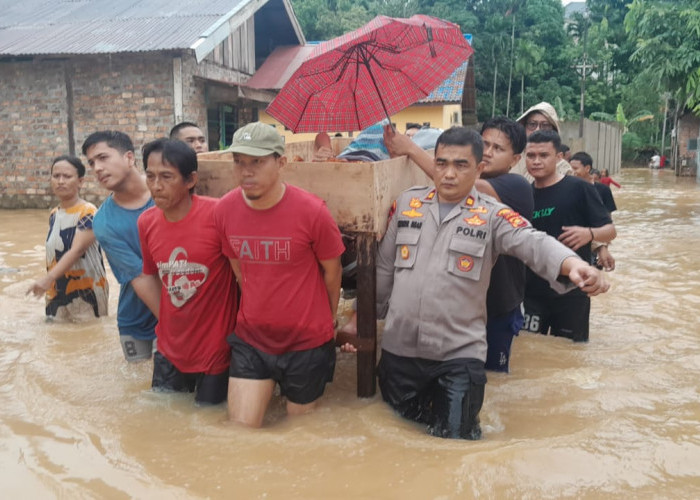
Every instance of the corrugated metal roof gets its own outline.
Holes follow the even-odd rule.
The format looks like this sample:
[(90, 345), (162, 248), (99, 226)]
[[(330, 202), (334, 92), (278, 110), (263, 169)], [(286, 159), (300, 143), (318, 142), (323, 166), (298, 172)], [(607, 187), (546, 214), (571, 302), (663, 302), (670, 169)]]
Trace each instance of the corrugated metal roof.
[(306, 45), (284, 46), (275, 48), (262, 65), (248, 81), (245, 85), (251, 88), (262, 89), (280, 90), (300, 65), (306, 59), (316, 46), (308, 44)]
[(204, 32), (237, 8), (248, 3), (252, 0), (133, 0), (129, 1), (107, 0), (0, 0), (0, 55), (73, 54), (108, 53), (190, 48)]

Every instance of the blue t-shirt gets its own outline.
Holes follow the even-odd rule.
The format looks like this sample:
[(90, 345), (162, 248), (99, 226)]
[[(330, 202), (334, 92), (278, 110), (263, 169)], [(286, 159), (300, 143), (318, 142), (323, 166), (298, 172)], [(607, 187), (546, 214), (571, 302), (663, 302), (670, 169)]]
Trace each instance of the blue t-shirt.
[(116, 204), (111, 195), (105, 201), (94, 216), (93, 229), (95, 236), (105, 253), (111, 269), (120, 285), (120, 290), (117, 317), (117, 323), (120, 335), (130, 335), (137, 339), (148, 340), (155, 338), (155, 328), (157, 320), (148, 308), (136, 294), (130, 282), (142, 273), (142, 262), (141, 251), (138, 233), (137, 220), (142, 212), (154, 205), (152, 198), (139, 209), (125, 209)]

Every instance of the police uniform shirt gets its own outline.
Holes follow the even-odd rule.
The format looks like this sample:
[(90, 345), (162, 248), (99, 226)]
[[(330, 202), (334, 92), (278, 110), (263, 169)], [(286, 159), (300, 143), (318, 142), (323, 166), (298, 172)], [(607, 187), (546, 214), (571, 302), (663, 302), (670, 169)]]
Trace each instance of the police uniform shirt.
[(528, 221), (511, 209), (492, 198), (474, 190), (450, 211), (440, 223), (438, 197), (434, 188), (419, 187), (406, 190), (398, 199), (386, 232), (379, 246), (377, 269), (377, 300), (380, 316), (387, 314), (381, 347), (396, 355), (443, 361), (458, 358), (473, 358), (485, 361), (487, 348), (485, 327), (486, 321), (486, 296), (492, 266), (499, 254), (512, 255), (522, 260), (549, 281), (552, 287), (563, 293), (574, 287), (568, 280), (557, 281), (563, 260), (575, 253), (544, 233), (534, 230)]

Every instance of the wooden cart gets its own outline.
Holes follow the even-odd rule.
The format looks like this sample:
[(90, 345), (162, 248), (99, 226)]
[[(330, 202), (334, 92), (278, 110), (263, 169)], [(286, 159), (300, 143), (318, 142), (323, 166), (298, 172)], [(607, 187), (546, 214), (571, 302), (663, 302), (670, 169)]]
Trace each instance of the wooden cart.
[[(372, 397), (376, 391), (375, 371), (377, 342), (376, 311), (376, 242), (386, 228), (388, 215), (392, 203), (401, 191), (416, 185), (426, 185), (431, 182), (420, 169), (406, 157), (374, 162), (326, 162), (292, 161), (313, 158), (313, 142), (300, 142), (287, 144), (285, 155), (289, 161), (282, 171), (283, 181), (302, 188), (315, 194), (324, 200), (342, 232), (353, 236), (356, 242), (357, 260), (357, 311), (358, 315), (357, 338), (338, 337), (338, 342), (352, 341), (358, 348), (357, 361), (357, 397)], [(220, 197), (238, 184), (233, 168), (233, 154), (227, 151), (198, 154), (199, 172), (198, 194)], [(346, 138), (333, 138), (332, 145), (336, 155), (350, 141)]]

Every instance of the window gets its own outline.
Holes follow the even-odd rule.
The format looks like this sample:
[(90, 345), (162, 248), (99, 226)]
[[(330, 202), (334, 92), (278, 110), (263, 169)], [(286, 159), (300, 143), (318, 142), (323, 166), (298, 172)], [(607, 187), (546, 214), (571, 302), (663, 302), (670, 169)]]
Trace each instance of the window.
[(209, 139), (209, 147), (210, 151), (215, 151), (227, 148), (231, 143), (233, 133), (238, 127), (238, 110), (235, 106), (224, 104), (219, 104), (215, 107), (207, 109), (207, 115)]

